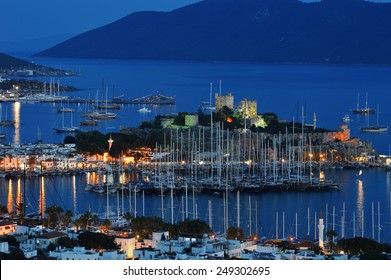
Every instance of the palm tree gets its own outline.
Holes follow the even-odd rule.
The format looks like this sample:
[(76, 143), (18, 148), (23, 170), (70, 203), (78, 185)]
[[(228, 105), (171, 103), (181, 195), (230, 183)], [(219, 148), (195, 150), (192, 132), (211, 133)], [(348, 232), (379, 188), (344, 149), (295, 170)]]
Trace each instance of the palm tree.
[(25, 210), (26, 207), (24, 203), (20, 203), (16, 205), (16, 209), (22, 223), (23, 223), (24, 218)]
[(68, 227), (69, 224), (73, 216), (73, 214), (71, 210), (67, 210), (64, 214), (63, 216), (62, 214), (62, 219), (64, 227), (64, 228)]
[(76, 227), (76, 231), (78, 231), (80, 228), (82, 224), (80, 217), (78, 218), (73, 221), (73, 225)]
[(90, 218), (91, 220), (91, 213), (88, 211), (87, 211), (81, 216), (82, 222), (82, 224), (85, 229), (88, 229)]
[(124, 218), (128, 221), (129, 221), (133, 218), (131, 214), (129, 213), (131, 212), (127, 212), (123, 215), (123, 219)]
[(102, 226), (102, 230), (107, 233), (109, 230), (111, 226), (111, 223), (109, 219), (105, 219)]
[(50, 228), (51, 225), (56, 226), (60, 220), (61, 213), (64, 211), (62, 208), (56, 205), (52, 205), (52, 206), (47, 207), (45, 212), (47, 213), (48, 217), (48, 227)]
[(92, 214), (94, 215), (91, 215), (90, 220), (90, 225), (95, 226), (99, 225), (99, 218), (96, 214)]
[(337, 231), (331, 230), (326, 233), (326, 234), (328, 241), (328, 243), (330, 247), (330, 251), (333, 252), (336, 246), (335, 245), (334, 240), (338, 235)]

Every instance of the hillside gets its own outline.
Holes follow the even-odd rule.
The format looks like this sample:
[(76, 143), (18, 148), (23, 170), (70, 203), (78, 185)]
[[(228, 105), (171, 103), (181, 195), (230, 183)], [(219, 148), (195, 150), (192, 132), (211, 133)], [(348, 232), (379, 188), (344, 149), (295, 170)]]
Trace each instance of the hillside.
[(375, 3), (358, 0), (327, 0), (307, 4), (296, 0), (207, 0), (169, 12), (137, 12), (110, 24), (79, 35), (35, 55), (39, 56), (60, 57), (153, 60), (188, 60), (310, 63), (338, 63), (391, 64), (391, 3)]
[[(76, 75), (75, 71), (69, 70), (63, 70), (45, 66), (23, 60), (0, 52), (0, 76), (20, 76), (24, 77), (29, 76), (65, 76)], [(24, 73), (23, 69), (24, 70), (29, 70), (28, 74)]]
[(27, 67), (31, 67), (33, 64), (24, 60), (19, 59), (8, 55), (3, 53), (0, 53), (0, 69), (7, 69), (14, 68), (12, 69)]

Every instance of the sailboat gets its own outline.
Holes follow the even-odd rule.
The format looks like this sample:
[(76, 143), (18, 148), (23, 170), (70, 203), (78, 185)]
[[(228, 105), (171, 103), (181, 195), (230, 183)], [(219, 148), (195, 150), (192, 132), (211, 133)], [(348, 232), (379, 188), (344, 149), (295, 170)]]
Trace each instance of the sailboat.
[[(92, 112), (93, 113), (88, 114), (88, 118), (89, 117), (94, 120), (101, 120), (116, 119), (117, 115), (115, 113), (109, 112), (106, 110), (109, 108), (105, 107), (105, 111), (101, 111), (97, 110)], [(107, 91), (106, 93), (106, 105), (107, 103)], [(97, 99), (97, 105), (98, 103), (98, 97)]]
[(84, 114), (85, 119), (82, 121), (80, 123), (81, 126), (97, 126), (99, 124), (99, 120), (93, 119), (88, 115), (90, 115), (89, 110), (89, 98), (88, 101), (87, 100), (85, 108), (86, 112)]
[(64, 112), (62, 112), (62, 126), (58, 128), (53, 128), (56, 132), (61, 133), (72, 133), (77, 132), (79, 131), (79, 127), (77, 127), (73, 126), (73, 114), (71, 111), (71, 117), (70, 126), (65, 126), (64, 121)]
[(360, 94), (358, 92), (358, 98), (357, 105), (356, 109), (352, 109), (352, 112), (355, 114), (371, 114), (375, 113), (375, 110), (373, 108), (369, 108), (368, 105), (368, 94), (366, 94), (366, 106), (364, 108), (360, 108), (359, 105), (359, 98)]
[(62, 112), (68, 113), (73, 112), (74, 112), (74, 108), (70, 107), (68, 103), (68, 106), (67, 107), (63, 106), (62, 101), (61, 102), (61, 107), (57, 109), (57, 112), (61, 113)]
[(8, 120), (7, 118), (8, 110), (8, 106), (6, 109), (5, 118), (3, 121), (1, 118), (2, 112), (1, 107), (1, 103), (0, 106), (0, 126), (13, 126), (15, 125), (15, 121), (11, 120)]
[(83, 126), (97, 126), (99, 123), (99, 121), (95, 119), (90, 119), (86, 118), (85, 120), (80, 122), (80, 125)]
[[(215, 107), (212, 103), (212, 83), (210, 83), (210, 98), (209, 102), (207, 101), (202, 102), (202, 105), (201, 103), (200, 108), (201, 110), (212, 111), (216, 110), (216, 105)], [(220, 86), (221, 88), (221, 85)]]
[(369, 117), (368, 120), (368, 126), (364, 127), (361, 127), (361, 131), (363, 132), (376, 133), (387, 132), (388, 130), (388, 126), (380, 125), (379, 124), (379, 104), (377, 107), (377, 122), (376, 126), (369, 126)]

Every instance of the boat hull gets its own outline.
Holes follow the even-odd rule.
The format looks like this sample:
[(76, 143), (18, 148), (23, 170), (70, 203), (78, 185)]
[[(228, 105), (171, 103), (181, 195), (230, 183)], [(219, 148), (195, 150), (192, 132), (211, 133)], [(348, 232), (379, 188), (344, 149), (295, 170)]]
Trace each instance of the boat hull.
[(383, 133), (388, 131), (388, 126), (383, 126), (379, 127), (362, 127), (361, 130), (362, 132), (373, 133)]

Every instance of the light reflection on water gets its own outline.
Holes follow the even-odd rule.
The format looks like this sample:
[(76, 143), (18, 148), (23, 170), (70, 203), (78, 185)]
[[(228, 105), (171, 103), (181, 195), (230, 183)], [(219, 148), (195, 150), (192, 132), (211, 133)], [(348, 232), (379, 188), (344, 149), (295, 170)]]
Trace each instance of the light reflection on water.
[(13, 211), (15, 204), (13, 200), (13, 193), (12, 184), (12, 180), (9, 180), (8, 183), (8, 187), (7, 204), (7, 208), (9, 213), (11, 213)]
[[(211, 219), (214, 232), (223, 233), (225, 212), (228, 211), (228, 225), (235, 225), (239, 222), (246, 234), (257, 232), (259, 237), (265, 236), (270, 238), (283, 236), (283, 229), (286, 236), (296, 236), (296, 225), (298, 229), (297, 234), (299, 238), (310, 233), (310, 238), (315, 238), (316, 233), (316, 224), (315, 213), (318, 218), (322, 211), (326, 228), (330, 231), (333, 227), (340, 234), (344, 203), (345, 205), (345, 237), (361, 236), (364, 227), (364, 237), (372, 237), (372, 216), (374, 215), (375, 237), (377, 240), (378, 218), (377, 213), (380, 209), (380, 240), (391, 242), (391, 226), (390, 189), (389, 185), (390, 175), (381, 169), (367, 169), (359, 179), (355, 170), (346, 170), (342, 171), (330, 170), (325, 172), (328, 179), (338, 180), (341, 184), (341, 189), (337, 191), (315, 192), (280, 192), (248, 193), (241, 192), (239, 197), (233, 192), (228, 195), (228, 209), (225, 208), (223, 196), (219, 195), (194, 193), (189, 189), (186, 202), (185, 192), (174, 195), (171, 203), (170, 192), (164, 193), (163, 197), (158, 194), (150, 195), (142, 192), (136, 193), (132, 192), (131, 198), (126, 194), (119, 193), (119, 198), (115, 195), (109, 195), (109, 203), (110, 211), (116, 213), (118, 208), (120, 213), (129, 212), (130, 208), (133, 215), (136, 210), (138, 216), (142, 215), (164, 217), (166, 222), (171, 222), (171, 214), (176, 222), (180, 221), (187, 216), (191, 219), (196, 216), (207, 222)], [(50, 176), (42, 178), (29, 176), (26, 180), (26, 201), (28, 201), (28, 212), (40, 212), (41, 208), (55, 204), (66, 210), (71, 210), (76, 217), (88, 210), (98, 214), (103, 214), (106, 210), (106, 195), (101, 195), (83, 190), (86, 184), (97, 182), (99, 176), (94, 171), (85, 175), (76, 175)], [(23, 179), (6, 180), (0, 179), (0, 204), (6, 204), (9, 210), (15, 209), (16, 203), (21, 202), (23, 195)], [(125, 182), (132, 180), (134, 175), (122, 173), (121, 175), (115, 173), (115, 181), (125, 180)], [(276, 222), (277, 211), (279, 213), (278, 226)], [(372, 212), (372, 203), (374, 203), (374, 214)], [(284, 225), (281, 213), (284, 213)], [(240, 215), (238, 220), (238, 207)]]
[(44, 177), (42, 177), (39, 179), (40, 183), (39, 204), (39, 210), (40, 213), (44, 213), (45, 208), (46, 210), (45, 196), (46, 198), (45, 187), (45, 181)]
[(20, 144), (20, 130), (21, 126), (20, 117), (20, 112), (21, 106), (20, 102), (14, 102), (13, 105), (13, 112), (14, 116), (13, 120), (15, 121), (14, 127), (15, 125), (14, 136), (14, 144)]
[[(357, 212), (355, 213), (356, 217), (355, 220), (356, 224), (355, 229), (354, 236), (356, 236), (358, 231), (356, 230), (362, 228), (363, 222), (364, 212), (363, 214), (364, 208), (364, 185), (362, 180), (361, 179), (357, 179)], [(364, 236), (363, 235), (362, 231), (359, 235), (362, 236)]]

